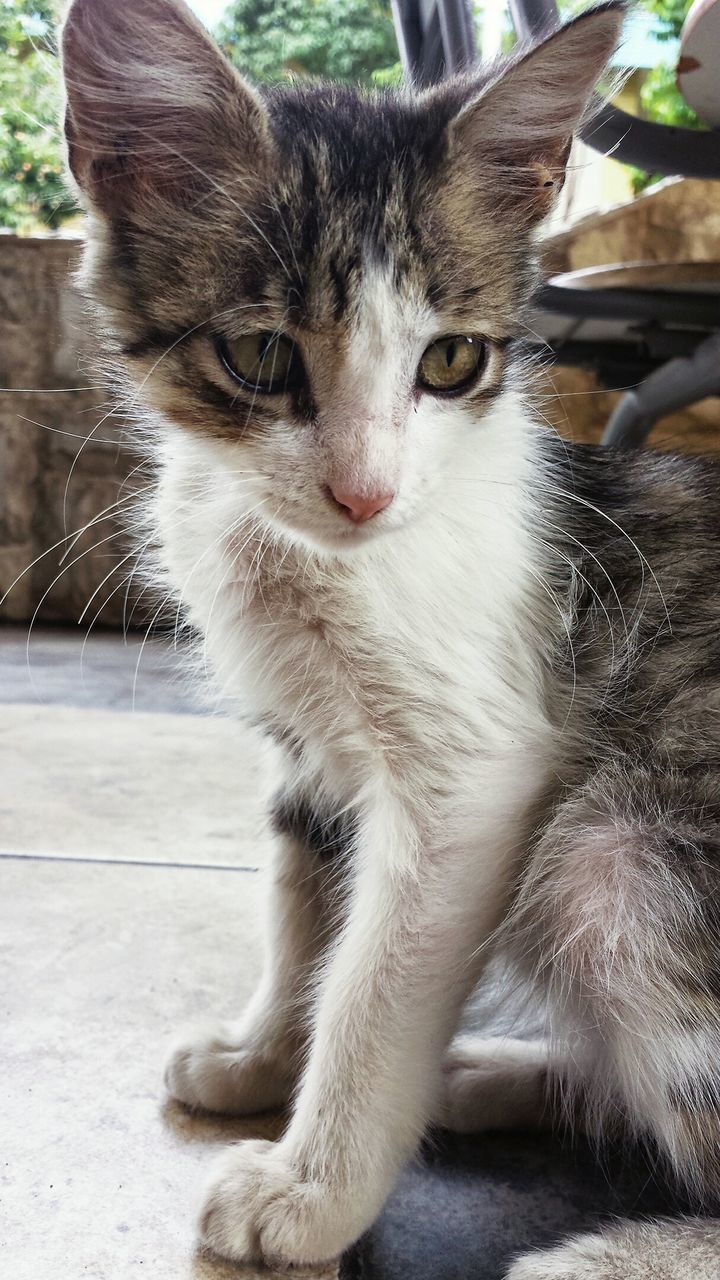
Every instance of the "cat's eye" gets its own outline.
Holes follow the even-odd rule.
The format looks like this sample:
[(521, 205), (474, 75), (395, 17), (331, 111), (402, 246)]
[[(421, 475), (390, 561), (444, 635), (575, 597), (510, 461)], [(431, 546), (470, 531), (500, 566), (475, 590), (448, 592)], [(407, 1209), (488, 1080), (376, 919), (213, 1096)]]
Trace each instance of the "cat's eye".
[(303, 380), (303, 367), (301, 358), (294, 343), (286, 335), (269, 332), (262, 332), (234, 339), (222, 338), (217, 341), (217, 347), (220, 358), (226, 369), (234, 379), (250, 390), (266, 394), (277, 394), (293, 389)]
[(480, 339), (468, 336), (456, 335), (443, 337), (432, 343), (425, 351), (418, 366), (417, 379), (419, 386), (436, 394), (456, 392), (468, 388), (476, 379), (482, 370), (486, 357), (486, 344)]

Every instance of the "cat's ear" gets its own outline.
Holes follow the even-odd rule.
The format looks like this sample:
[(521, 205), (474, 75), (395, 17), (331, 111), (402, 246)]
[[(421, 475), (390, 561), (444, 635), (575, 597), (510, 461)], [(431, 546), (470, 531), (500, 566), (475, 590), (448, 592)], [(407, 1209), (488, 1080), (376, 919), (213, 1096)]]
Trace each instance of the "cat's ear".
[(232, 163), (234, 176), (257, 175), (265, 166), (271, 147), (265, 110), (252, 89), (238, 75), (182, 0), (71, 0), (62, 28), (61, 47), (66, 90), (65, 128), (70, 171), (88, 204), (108, 214), (127, 213), (169, 203), (191, 204), (221, 181), (223, 172)]
[(457, 115), (450, 126), (451, 150), (479, 172), (497, 166), (495, 177), (502, 193), (523, 203), (531, 220), (545, 216), (564, 182), (565, 167), (574, 133), (585, 112), (598, 79), (617, 44), (625, 11), (623, 3), (609, 3), (587, 10), (529, 50), (516, 55)]

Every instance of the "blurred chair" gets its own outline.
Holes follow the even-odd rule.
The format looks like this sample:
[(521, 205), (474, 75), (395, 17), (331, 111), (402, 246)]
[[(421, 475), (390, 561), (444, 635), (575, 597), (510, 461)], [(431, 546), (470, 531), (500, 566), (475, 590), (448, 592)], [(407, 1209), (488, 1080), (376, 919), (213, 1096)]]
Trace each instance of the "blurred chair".
[[(550, 279), (536, 295), (531, 323), (543, 345), (550, 348), (556, 361), (591, 368), (605, 387), (632, 386), (611, 414), (602, 442), (621, 449), (641, 444), (658, 418), (720, 391), (720, 262), (658, 263), (635, 262), (567, 273)], [(656, 124), (632, 116), (607, 102), (580, 133), (584, 143), (600, 153), (658, 175), (720, 180), (720, 0), (696, 0), (683, 27), (677, 84), (711, 128), (698, 130)], [(413, 82), (426, 87), (453, 73), (469, 69), (478, 61), (474, 27), (468, 0), (391, 0), (404, 71)], [(560, 20), (555, 0), (509, 0), (510, 15), (519, 41), (528, 45), (557, 26)]]

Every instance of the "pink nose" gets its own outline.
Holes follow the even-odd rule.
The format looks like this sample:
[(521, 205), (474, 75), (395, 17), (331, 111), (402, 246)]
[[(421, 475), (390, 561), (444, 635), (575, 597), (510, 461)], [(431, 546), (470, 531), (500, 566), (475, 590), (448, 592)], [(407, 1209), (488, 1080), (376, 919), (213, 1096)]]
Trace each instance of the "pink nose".
[(355, 523), (364, 523), (388, 507), (394, 499), (394, 493), (390, 493), (371, 495), (362, 495), (344, 491), (331, 486), (331, 492), (338, 505), (349, 519)]

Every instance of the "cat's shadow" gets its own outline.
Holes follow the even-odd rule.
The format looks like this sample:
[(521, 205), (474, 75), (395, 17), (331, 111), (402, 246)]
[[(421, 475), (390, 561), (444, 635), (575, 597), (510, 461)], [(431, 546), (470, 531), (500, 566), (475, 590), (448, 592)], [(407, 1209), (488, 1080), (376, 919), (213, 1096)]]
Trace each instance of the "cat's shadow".
[(280, 1271), (258, 1264), (244, 1266), (228, 1262), (211, 1253), (199, 1249), (193, 1255), (188, 1280), (274, 1280), (287, 1280), (290, 1274), (293, 1280), (337, 1280), (337, 1263), (309, 1271), (293, 1269), (291, 1273)]
[(175, 1136), (185, 1142), (212, 1145), (230, 1143), (259, 1138), (278, 1140), (287, 1122), (287, 1115), (283, 1112), (269, 1112), (246, 1117), (236, 1117), (198, 1110), (192, 1110), (173, 1099), (166, 1099), (161, 1108), (162, 1122)]

